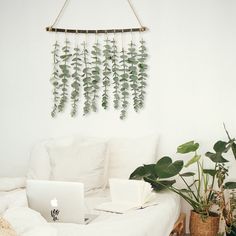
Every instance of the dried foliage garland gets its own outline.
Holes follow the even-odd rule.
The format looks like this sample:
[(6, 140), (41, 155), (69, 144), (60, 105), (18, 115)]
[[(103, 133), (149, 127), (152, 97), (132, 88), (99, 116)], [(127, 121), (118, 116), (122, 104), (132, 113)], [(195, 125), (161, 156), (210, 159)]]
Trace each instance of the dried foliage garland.
[[(64, 111), (69, 98), (71, 103), (71, 116), (74, 117), (78, 112), (79, 104), (83, 99), (83, 115), (98, 111), (99, 102), (105, 111), (109, 107), (111, 94), (113, 95), (112, 100), (113, 106), (116, 110), (120, 110), (120, 119), (126, 119), (128, 108), (131, 103), (135, 112), (143, 108), (146, 93), (147, 67), (146, 61), (148, 56), (144, 40), (142, 39), (136, 44), (132, 38), (126, 49), (123, 45), (120, 51), (115, 35), (111, 41), (107, 36), (103, 45), (99, 43), (97, 37), (90, 50), (86, 40), (81, 44), (76, 44), (72, 49), (67, 38), (61, 48), (57, 40), (52, 49), (53, 62), (53, 70), (51, 78), (51, 82), (53, 87), (53, 107), (50, 116), (55, 117), (57, 113)], [(132, 96), (132, 103), (129, 97)]]

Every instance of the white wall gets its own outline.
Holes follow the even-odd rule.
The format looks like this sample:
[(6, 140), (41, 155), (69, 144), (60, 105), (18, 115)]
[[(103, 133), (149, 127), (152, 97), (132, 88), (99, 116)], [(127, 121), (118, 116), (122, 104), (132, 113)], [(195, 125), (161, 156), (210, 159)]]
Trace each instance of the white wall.
[[(34, 143), (41, 139), (53, 136), (61, 136), (73, 133), (79, 133), (96, 136), (133, 136), (156, 132), (160, 134), (159, 156), (167, 154), (174, 156), (177, 144), (193, 139), (198, 140), (202, 145), (203, 151), (207, 150), (215, 140), (225, 137), (222, 125), (223, 120), (232, 134), (236, 137), (236, 111), (235, 107), (236, 95), (235, 91), (236, 85), (236, 0), (132, 0), (144, 24), (150, 28), (149, 32), (145, 34), (150, 56), (149, 61), (149, 84), (145, 109), (139, 114), (130, 113), (126, 121), (119, 120), (118, 114), (113, 111), (106, 112), (102, 111), (87, 117), (79, 116), (73, 119), (69, 117), (69, 112), (54, 119), (50, 118), (51, 102), (51, 88), (49, 81), (51, 70), (51, 46), (54, 40), (54, 34), (48, 33), (43, 29), (52, 22), (65, 0), (0, 0), (0, 139), (0, 176), (20, 176), (25, 174), (30, 149)], [(126, 0), (72, 0), (59, 26), (90, 28), (107, 28), (137, 26), (136, 22), (131, 13)]]
[[(23, 0), (19, 1), (7, 0), (0, 0), (0, 107), (1, 111), (0, 120), (0, 176), (10, 175), (12, 176), (23, 175), (26, 171), (30, 148), (35, 142), (46, 137), (66, 135), (72, 133), (80, 133), (97, 136), (115, 136), (140, 135), (153, 132), (159, 132), (161, 139), (159, 153), (173, 155), (177, 145), (190, 139), (197, 139), (203, 146), (203, 150), (207, 149), (216, 139), (225, 137), (222, 125), (223, 120), (232, 133), (236, 135), (236, 111), (235, 107), (236, 67), (236, 1), (232, 0), (177, 0), (132, 0), (141, 19), (151, 30), (144, 35), (147, 42), (150, 56), (149, 61), (149, 84), (145, 109), (139, 114), (129, 113), (128, 118), (124, 121), (119, 120), (118, 114), (113, 111), (106, 112), (100, 111), (87, 117), (70, 118), (69, 112), (53, 119), (49, 116), (52, 104), (51, 89), (49, 82), (51, 70), (51, 47), (54, 40), (54, 34), (45, 32), (44, 28), (52, 22), (65, 0)], [(72, 0), (59, 25), (61, 26), (88, 28), (124, 27), (137, 26), (135, 19), (130, 11), (126, 0)]]

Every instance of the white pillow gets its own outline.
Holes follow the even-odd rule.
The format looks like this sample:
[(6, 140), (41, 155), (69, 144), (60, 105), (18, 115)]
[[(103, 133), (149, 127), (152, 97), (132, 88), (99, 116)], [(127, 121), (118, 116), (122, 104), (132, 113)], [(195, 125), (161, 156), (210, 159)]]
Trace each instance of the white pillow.
[(3, 191), (9, 191), (14, 190), (16, 189), (25, 187), (25, 183), (26, 181), (25, 177), (0, 177), (0, 192)]
[(42, 142), (34, 146), (31, 152), (30, 156), (29, 169), (27, 174), (27, 178), (32, 179), (50, 180), (51, 170), (50, 161), (48, 153), (46, 149), (45, 144), (47, 142)]
[(157, 136), (153, 135), (139, 138), (128, 139), (126, 138), (115, 138), (111, 139), (108, 145), (109, 153), (108, 174), (108, 178), (123, 178), (127, 179), (134, 170), (139, 166), (145, 164), (155, 163), (157, 159), (156, 155), (157, 151)]
[(49, 236), (57, 235), (57, 230), (48, 224), (46, 220), (37, 212), (27, 207), (15, 207), (17, 208), (12, 208), (6, 211), (3, 216), (12, 226), (17, 233), (17, 235), (26, 235), (24, 236), (35, 235), (33, 236), (40, 235), (38, 232), (42, 233), (41, 235), (45, 236)]
[(5, 193), (0, 195), (0, 215), (8, 209), (16, 207), (27, 207), (28, 205), (26, 194), (25, 190), (13, 190), (15, 191), (5, 192)]
[(52, 172), (51, 170), (53, 180), (64, 181), (75, 181), (84, 183), (86, 191), (91, 190), (97, 188), (103, 187), (104, 183), (104, 168), (106, 157), (106, 149), (107, 145), (103, 142), (97, 143), (91, 143), (83, 142), (78, 144), (74, 143), (68, 146), (54, 147), (48, 148), (48, 150), (51, 162)]
[(42, 141), (34, 146), (31, 152), (30, 157), (30, 161), (29, 168), (27, 176), (28, 179), (34, 179), (49, 180), (51, 177), (51, 167), (50, 158), (48, 153), (47, 148), (62, 147), (68, 146), (73, 144), (75, 141), (75, 137), (73, 136), (67, 136), (69, 137), (53, 138)]

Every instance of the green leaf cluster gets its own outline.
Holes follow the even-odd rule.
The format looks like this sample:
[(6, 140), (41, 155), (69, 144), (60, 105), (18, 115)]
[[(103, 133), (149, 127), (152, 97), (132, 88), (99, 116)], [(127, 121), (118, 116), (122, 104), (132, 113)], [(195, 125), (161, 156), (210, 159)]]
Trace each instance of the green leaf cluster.
[(120, 105), (120, 77), (119, 73), (120, 69), (119, 62), (119, 55), (117, 47), (115, 38), (111, 41), (112, 45), (112, 69), (113, 87), (113, 94), (114, 98), (113, 101), (114, 107), (115, 109), (119, 109)]
[(132, 91), (133, 99), (133, 106), (135, 111), (138, 112), (139, 108), (140, 108), (139, 93), (140, 93), (139, 88), (140, 90), (139, 82), (141, 85), (141, 81), (139, 80), (138, 79), (138, 68), (137, 66), (139, 62), (137, 59), (136, 45), (135, 45), (132, 40), (131, 43), (129, 45), (128, 51), (127, 55), (128, 53), (129, 73), (130, 87)]
[[(105, 110), (108, 109), (110, 93), (112, 92), (113, 96), (113, 103), (114, 109), (120, 110), (120, 119), (126, 118), (130, 100), (130, 96), (132, 93), (133, 107), (137, 113), (143, 107), (147, 75), (146, 71), (147, 67), (146, 62), (147, 54), (144, 40), (140, 40), (140, 45), (136, 46), (132, 40), (126, 49), (122, 48), (122, 51), (118, 51), (117, 42), (114, 37), (112, 40), (106, 39), (103, 46), (99, 44), (98, 40), (93, 44), (90, 50), (86, 42), (83, 42), (81, 47), (77, 45), (71, 50), (70, 43), (68, 39), (65, 40), (64, 45), (60, 48), (59, 43), (55, 42), (52, 52), (53, 58), (53, 72), (51, 77), (51, 81), (53, 88), (53, 108), (50, 115), (53, 117), (59, 112), (63, 112), (70, 97), (71, 107), (71, 117), (76, 116), (82, 95), (84, 99), (83, 112), (84, 116), (92, 111), (95, 112), (98, 110), (99, 98), (101, 99), (101, 105)], [(109, 90), (112, 84), (112, 91)]]
[[(236, 160), (236, 156), (234, 150), (236, 140), (230, 137), (227, 130), (225, 129), (228, 137), (228, 141), (217, 141), (213, 147), (214, 152), (207, 152), (203, 155), (198, 154), (199, 147), (199, 143), (192, 141), (187, 142), (177, 147), (177, 153), (185, 155), (184, 160), (179, 160), (173, 161), (170, 157), (166, 156), (162, 157), (156, 164), (151, 164), (137, 167), (130, 176), (131, 179), (142, 179), (150, 183), (155, 191), (159, 191), (163, 189), (168, 189), (178, 194), (191, 205), (195, 212), (199, 213), (203, 217), (210, 216), (213, 205), (218, 204), (220, 211), (219, 213), (225, 214), (226, 219), (231, 214), (234, 214), (225, 206), (229, 205), (225, 201), (224, 191), (228, 189), (236, 189), (236, 182), (227, 182), (225, 181), (228, 174), (228, 169), (224, 164), (230, 160), (225, 158), (225, 154), (231, 151)], [(204, 168), (204, 158), (209, 158), (214, 168)], [(179, 188), (174, 185), (177, 179), (181, 180), (185, 186), (185, 188)], [(190, 167), (191, 167), (191, 171), (186, 171), (186, 169)], [(190, 154), (190, 158), (186, 157)], [(226, 222), (229, 222), (228, 218)]]
[(103, 83), (102, 81), (103, 86), (102, 103), (102, 107), (105, 109), (109, 108), (108, 107), (108, 101), (109, 97), (108, 92), (110, 91), (108, 91), (110, 84), (111, 66), (110, 61), (111, 63), (112, 53), (111, 41), (107, 38), (105, 41), (105, 43), (103, 53), (104, 58), (103, 63)]
[(73, 117), (76, 115), (77, 111), (78, 104), (79, 100), (80, 92), (81, 80), (80, 82), (81, 74), (80, 75), (82, 63), (80, 48), (77, 45), (74, 49), (74, 53), (72, 57), (72, 62), (71, 64), (73, 68), (72, 78), (72, 82), (71, 86), (72, 88), (71, 97), (72, 105), (71, 116)]
[(51, 112), (51, 116), (54, 118), (57, 112), (58, 107), (58, 103), (60, 99), (60, 94), (59, 77), (59, 61), (60, 63), (59, 54), (60, 46), (58, 42), (56, 41), (54, 45), (53, 44), (53, 49), (52, 53), (53, 57), (53, 70), (51, 78), (51, 82), (53, 87), (53, 103), (54, 101), (53, 109)]
[(138, 74), (139, 86), (139, 92), (138, 96), (139, 100), (139, 107), (140, 109), (143, 108), (144, 104), (145, 96), (146, 92), (145, 90), (147, 83), (146, 85), (147, 75), (147, 69), (148, 67), (146, 61), (148, 56), (147, 51), (147, 49), (145, 45), (145, 41), (142, 39), (140, 42), (140, 44), (138, 56), (138, 64), (139, 70)]
[(67, 38), (65, 41), (65, 45), (62, 48), (62, 52), (64, 53), (60, 56), (61, 62), (61, 63), (59, 66), (61, 73), (59, 76), (60, 80), (61, 78), (60, 84), (61, 94), (60, 101), (58, 107), (58, 111), (61, 112), (64, 110), (66, 102), (67, 102), (68, 98), (68, 81), (70, 77), (70, 68), (69, 61), (72, 55), (71, 53), (70, 55), (70, 47), (69, 45), (70, 43)]
[(86, 42), (84, 42), (83, 45), (83, 53), (82, 51), (83, 57), (83, 71), (82, 69), (83, 75), (82, 73), (84, 92), (84, 100), (85, 98), (83, 110), (84, 111), (84, 115), (88, 114), (91, 110), (92, 100), (92, 80), (91, 75), (92, 75), (90, 66), (89, 57), (89, 51), (88, 51)]
[(97, 100), (99, 96), (98, 93), (100, 86), (99, 84), (101, 80), (101, 71), (100, 67), (102, 63), (101, 62), (101, 51), (99, 42), (97, 41), (93, 46), (93, 50), (91, 51), (92, 57), (92, 63), (91, 61), (92, 66), (91, 70), (92, 76), (92, 109), (95, 113), (97, 110)]
[(120, 77), (121, 89), (121, 110), (120, 119), (122, 119), (122, 120), (126, 118), (128, 105), (129, 105), (128, 99), (129, 95), (129, 86), (128, 79), (129, 77), (128, 72), (128, 68), (127, 57), (128, 59), (127, 53), (123, 47), (121, 53), (120, 59), (121, 57), (120, 65), (121, 63), (121, 73)]

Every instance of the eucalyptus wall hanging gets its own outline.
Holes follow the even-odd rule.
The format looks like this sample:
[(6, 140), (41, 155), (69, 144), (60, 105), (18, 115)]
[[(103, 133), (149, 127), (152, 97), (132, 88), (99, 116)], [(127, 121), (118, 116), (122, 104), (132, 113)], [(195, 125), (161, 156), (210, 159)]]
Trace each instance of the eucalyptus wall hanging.
[[(124, 119), (127, 115), (128, 106), (132, 106), (137, 113), (144, 106), (146, 82), (147, 76), (147, 66), (146, 61), (148, 54), (143, 36), (143, 32), (147, 30), (141, 23), (130, 1), (131, 0), (127, 0), (140, 26), (139, 28), (114, 29), (100, 30), (63, 29), (55, 27), (69, 0), (66, 0), (61, 10), (52, 26), (46, 28), (47, 31), (56, 33), (63, 32), (65, 35), (64, 40), (56, 40), (53, 46), (52, 54), (53, 58), (53, 68), (51, 80), (53, 88), (53, 106), (51, 116), (54, 117), (59, 113), (64, 111), (67, 104), (71, 103), (71, 116), (74, 117), (78, 113), (79, 107), (82, 107), (83, 115), (98, 111), (99, 107), (106, 110), (111, 106), (120, 111), (120, 118)], [(88, 35), (94, 34), (92, 42), (88, 42)], [(74, 40), (70, 40), (71, 33), (75, 35)], [(127, 32), (129, 35), (129, 40), (127, 40)]]

